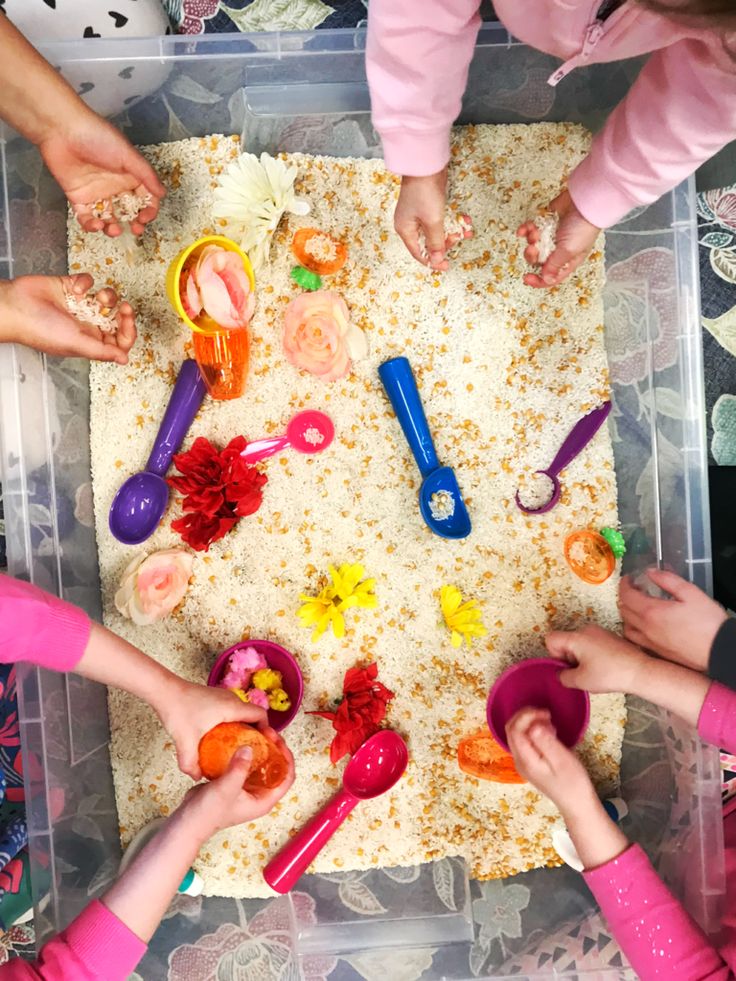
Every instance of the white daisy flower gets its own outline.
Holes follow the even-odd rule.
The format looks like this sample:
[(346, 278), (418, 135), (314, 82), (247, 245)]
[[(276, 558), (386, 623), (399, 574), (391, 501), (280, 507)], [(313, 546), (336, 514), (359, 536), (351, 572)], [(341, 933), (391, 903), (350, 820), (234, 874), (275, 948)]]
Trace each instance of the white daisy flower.
[(248, 255), (254, 268), (259, 268), (267, 261), (272, 236), (285, 212), (302, 216), (308, 214), (310, 207), (308, 202), (297, 197), (294, 190), (294, 183), (298, 172), (296, 166), (288, 166), (281, 160), (262, 152), (260, 160), (253, 154), (244, 153), (229, 165), (220, 177), (215, 193), (214, 217), (227, 219), (230, 233), (240, 238), (239, 244)]

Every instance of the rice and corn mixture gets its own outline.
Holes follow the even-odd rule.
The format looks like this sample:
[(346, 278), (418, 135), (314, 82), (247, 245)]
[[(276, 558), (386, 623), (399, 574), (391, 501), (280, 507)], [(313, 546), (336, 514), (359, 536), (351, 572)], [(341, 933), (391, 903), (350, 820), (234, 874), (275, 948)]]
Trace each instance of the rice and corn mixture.
[[(412, 754), (406, 776), (385, 796), (358, 806), (313, 865), (320, 872), (420, 863), (445, 855), (464, 855), (474, 877), (502, 877), (543, 864), (559, 864), (548, 835), (556, 810), (529, 787), (481, 781), (458, 770), (458, 741), (484, 726), (487, 689), (500, 671), (521, 657), (544, 654), (542, 636), (548, 627), (573, 627), (588, 618), (615, 627), (617, 577), (592, 587), (574, 577), (563, 560), (563, 539), (573, 529), (617, 524), (616, 487), (609, 436), (604, 426), (583, 455), (564, 472), (562, 501), (546, 516), (525, 516), (513, 499), (550, 460), (576, 421), (608, 396), (608, 375), (603, 342), (600, 251), (559, 288), (541, 292), (522, 285), (525, 264), (515, 227), (549, 200), (588, 147), (589, 134), (572, 124), (465, 127), (454, 132), (450, 201), (456, 214), (470, 213), (476, 237), (457, 246), (449, 273), (435, 275), (413, 261), (391, 228), (398, 181), (377, 161), (289, 155), (299, 169), (297, 191), (313, 208), (306, 218), (285, 217), (274, 236), (270, 265), (258, 278), (248, 390), (233, 402), (206, 401), (184, 445), (203, 434), (220, 447), (240, 433), (251, 439), (280, 434), (298, 409), (321, 408), (335, 421), (336, 439), (322, 456), (285, 451), (260, 464), (268, 476), (263, 507), (205, 553), (196, 554), (192, 582), (183, 606), (164, 622), (139, 628), (117, 614), (112, 600), (123, 570), (134, 555), (181, 544), (168, 525), (180, 513), (175, 498), (159, 530), (139, 549), (121, 546), (109, 533), (106, 516), (116, 489), (126, 477), (144, 467), (189, 338), (164, 296), (166, 267), (181, 248), (208, 232), (228, 234), (227, 223), (211, 220), (216, 175), (240, 152), (236, 138), (212, 136), (145, 149), (170, 190), (156, 222), (147, 229), (133, 267), (110, 239), (83, 234), (70, 222), (70, 265), (118, 288), (137, 310), (140, 337), (127, 368), (92, 364), (91, 443), (98, 543), (106, 625), (185, 677), (203, 683), (217, 653), (244, 637), (271, 639), (297, 654), (305, 677), (304, 709), (331, 708), (349, 666), (376, 659), (379, 679), (395, 692), (386, 721), (406, 737)], [(330, 765), (330, 722), (301, 713), (284, 734), (296, 760), (296, 784), (268, 818), (218, 834), (204, 849), (196, 865), (211, 895), (246, 897), (269, 895), (260, 871), (268, 859), (338, 788), (343, 764)], [(349, 262), (324, 284), (343, 295), (371, 350), (346, 379), (326, 384), (286, 363), (280, 346), (284, 308), (299, 291), (288, 275), (294, 264), (289, 245), (297, 227), (316, 227), (348, 245)], [(177, 770), (172, 742), (147, 706), (122, 692), (110, 691), (112, 754), (122, 840), (126, 844), (145, 822), (174, 809), (191, 782)], [(418, 509), (419, 474), (380, 384), (376, 368), (388, 357), (406, 353), (413, 366), (441, 462), (454, 467), (473, 522), (473, 533), (464, 541), (441, 540), (426, 528)], [(316, 594), (330, 564), (359, 561), (376, 581), (377, 608), (350, 610), (343, 641), (326, 632), (315, 645), (297, 617), (300, 593)], [(593, 696), (591, 724), (581, 751), (601, 792), (611, 791), (617, 782), (625, 709), (619, 696)], [(456, 650), (441, 617), (438, 592), (448, 583), (479, 603), (488, 634)]]

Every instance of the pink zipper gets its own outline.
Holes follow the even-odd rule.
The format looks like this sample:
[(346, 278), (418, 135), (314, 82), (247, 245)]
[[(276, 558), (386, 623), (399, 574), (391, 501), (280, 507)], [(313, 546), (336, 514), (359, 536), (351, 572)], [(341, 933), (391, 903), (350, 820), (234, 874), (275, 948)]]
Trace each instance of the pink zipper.
[(586, 29), (581, 50), (575, 55), (563, 63), (547, 80), (551, 86), (555, 86), (573, 70), (581, 64), (588, 60), (605, 32), (604, 22), (595, 19)]

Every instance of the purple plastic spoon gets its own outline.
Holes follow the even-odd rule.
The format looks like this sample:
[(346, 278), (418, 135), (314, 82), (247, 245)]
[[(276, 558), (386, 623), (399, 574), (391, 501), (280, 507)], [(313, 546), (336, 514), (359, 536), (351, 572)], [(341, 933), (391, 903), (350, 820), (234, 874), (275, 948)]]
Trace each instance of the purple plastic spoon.
[(560, 472), (564, 469), (577, 457), (593, 438), (606, 419), (611, 409), (611, 402), (605, 402), (579, 420), (569, 434), (549, 467), (545, 470), (536, 471), (534, 473), (548, 478), (552, 485), (552, 493), (548, 501), (539, 507), (535, 508), (525, 506), (520, 499), (519, 491), (516, 492), (515, 501), (520, 510), (528, 514), (542, 514), (551, 510), (559, 501), (561, 494), (561, 486), (558, 478)]
[(404, 773), (408, 762), (408, 748), (399, 733), (384, 729), (370, 737), (355, 753), (344, 770), (342, 789), (293, 837), (283, 847), (266, 866), (263, 872), (265, 881), (276, 891), (283, 894), (290, 890), (350, 813), (360, 801), (377, 797), (391, 789)]
[(155, 530), (168, 504), (169, 488), (163, 477), (171, 463), (203, 401), (206, 389), (196, 362), (189, 359), (183, 362), (145, 469), (127, 479), (118, 490), (111, 505), (109, 515), (109, 528), (115, 538), (125, 544), (138, 544), (146, 540)]
[(332, 421), (325, 413), (315, 410), (306, 410), (295, 415), (288, 424), (286, 435), (263, 439), (250, 442), (242, 452), (241, 457), (249, 463), (254, 463), (266, 458), (284, 449), (291, 447), (304, 454), (320, 453), (328, 447), (333, 440), (335, 431)]

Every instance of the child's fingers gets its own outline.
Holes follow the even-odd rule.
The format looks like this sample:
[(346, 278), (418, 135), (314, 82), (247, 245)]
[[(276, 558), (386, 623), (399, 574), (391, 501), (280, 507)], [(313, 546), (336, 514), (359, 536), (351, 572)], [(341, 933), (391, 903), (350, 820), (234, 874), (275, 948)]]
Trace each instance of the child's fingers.
[(122, 365), (127, 364), (128, 359), (127, 353), (123, 351), (115, 344), (79, 331), (79, 322), (73, 321), (75, 327), (78, 333), (73, 346), (75, 356), (106, 362), (115, 362)]
[(104, 307), (113, 308), (117, 305), (118, 299), (116, 291), (110, 287), (104, 287), (96, 293), (95, 298), (100, 307)]
[(648, 612), (652, 604), (658, 602), (634, 586), (630, 576), (621, 579), (619, 590), (619, 605), (624, 620), (638, 625), (642, 619)]
[(557, 247), (542, 266), (541, 275), (543, 283), (547, 286), (553, 286), (558, 284), (573, 272), (583, 261), (584, 256), (572, 253), (563, 247)]
[(419, 243), (419, 227), (417, 222), (405, 224), (397, 221), (395, 228), (407, 249), (414, 259), (423, 265), (427, 265), (428, 261), (427, 257), (422, 255)]
[(526, 262), (530, 265), (534, 266), (538, 264), (539, 251), (537, 245), (528, 245), (524, 251), (524, 257)]
[(117, 323), (118, 325), (116, 337), (117, 343), (121, 350), (127, 353), (132, 347), (135, 342), (137, 334), (135, 323), (135, 315), (133, 309), (127, 302), (123, 301), (120, 305), (117, 317)]
[(647, 639), (640, 629), (628, 623), (624, 625), (623, 635), (624, 634), (625, 639), (644, 649), (647, 645)]
[(579, 641), (579, 636), (576, 632), (558, 631), (550, 631), (545, 637), (545, 645), (549, 653), (553, 658), (564, 661), (573, 666), (578, 666), (578, 661), (577, 652)]
[(94, 281), (92, 276), (87, 273), (81, 273), (72, 275), (60, 277), (62, 288), (65, 293), (71, 293), (77, 296), (83, 296), (92, 288)]
[(112, 238), (119, 237), (122, 233), (122, 226), (115, 220), (113, 220), (104, 226), (104, 234)]
[(518, 226), (516, 233), (517, 237), (522, 237), (526, 238), (529, 244), (536, 244), (540, 241), (541, 234), (535, 223), (532, 221), (528, 221)]
[(85, 206), (75, 206), (74, 210), (79, 224), (83, 231), (93, 233), (100, 231), (104, 228), (105, 222), (100, 218), (92, 214), (90, 208)]
[(523, 276), (523, 283), (528, 286), (535, 288), (547, 288), (547, 284), (542, 279), (540, 275), (535, 273), (528, 273)]

